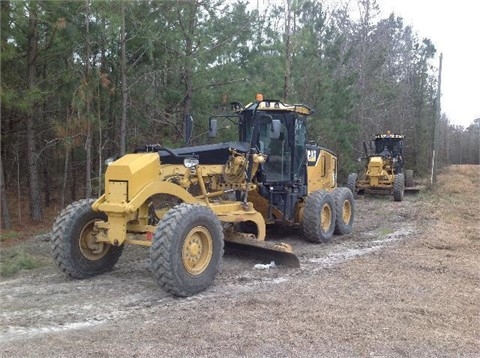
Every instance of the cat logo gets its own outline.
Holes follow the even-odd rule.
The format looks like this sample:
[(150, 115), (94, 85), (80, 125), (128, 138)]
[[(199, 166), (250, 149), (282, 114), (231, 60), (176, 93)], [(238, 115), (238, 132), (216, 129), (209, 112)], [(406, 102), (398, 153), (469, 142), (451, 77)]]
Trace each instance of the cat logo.
[(317, 151), (315, 150), (307, 150), (307, 157), (309, 162), (316, 162), (317, 160)]

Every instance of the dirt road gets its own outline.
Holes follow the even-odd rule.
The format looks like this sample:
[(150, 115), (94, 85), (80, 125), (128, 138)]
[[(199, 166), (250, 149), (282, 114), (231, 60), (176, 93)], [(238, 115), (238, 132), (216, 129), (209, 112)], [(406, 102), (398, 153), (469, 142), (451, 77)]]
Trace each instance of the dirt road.
[(297, 269), (279, 267), (266, 270), (253, 269), (258, 260), (229, 254), (225, 256), (223, 266), (213, 286), (205, 292), (187, 299), (172, 298), (158, 288), (149, 270), (148, 249), (127, 247), (114, 271), (88, 280), (72, 280), (65, 277), (49, 259), (48, 235), (31, 239), (28, 248), (35, 255), (45, 257), (48, 263), (37, 270), (21, 272), (12, 278), (0, 280), (0, 356), (5, 357), (364, 357), (480, 357), (480, 168), (476, 166), (456, 166), (442, 171), (435, 196), (425, 193), (405, 197), (404, 202), (393, 202), (392, 197), (361, 197), (357, 199), (354, 232), (346, 237), (336, 237), (327, 246), (305, 243), (295, 231), (269, 232), (269, 239), (291, 243), (300, 258), (301, 267)]

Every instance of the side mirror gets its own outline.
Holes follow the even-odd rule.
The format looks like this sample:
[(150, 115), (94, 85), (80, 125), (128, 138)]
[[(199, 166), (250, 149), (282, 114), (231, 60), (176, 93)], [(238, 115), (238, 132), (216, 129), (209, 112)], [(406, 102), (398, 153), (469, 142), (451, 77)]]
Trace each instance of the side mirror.
[(281, 134), (281, 121), (277, 119), (273, 119), (271, 123), (270, 139), (279, 139)]
[(370, 149), (373, 150), (374, 150), (375, 146), (375, 142), (373, 139), (370, 143)]
[(216, 137), (217, 133), (217, 119), (214, 119), (210, 118), (209, 121), (208, 136), (209, 138), (213, 138)]
[(193, 130), (193, 119), (191, 115), (187, 114), (184, 119), (184, 127), (185, 145), (188, 146), (190, 141), (190, 140)]

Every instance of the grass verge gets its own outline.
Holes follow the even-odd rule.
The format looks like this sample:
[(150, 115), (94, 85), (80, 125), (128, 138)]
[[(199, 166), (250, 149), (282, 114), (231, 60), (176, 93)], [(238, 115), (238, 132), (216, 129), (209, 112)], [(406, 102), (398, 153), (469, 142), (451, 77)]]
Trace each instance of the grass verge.
[(4, 232), (0, 233), (0, 241), (3, 242), (12, 239), (18, 239), (21, 237), (21, 233), (18, 232), (13, 230), (11, 230)]
[(0, 277), (4, 278), (13, 276), (20, 271), (25, 270), (31, 270), (39, 267), (43, 265), (44, 263), (42, 259), (28, 253), (23, 246), (17, 246), (13, 247), (7, 248), (2, 249), (0, 256)]

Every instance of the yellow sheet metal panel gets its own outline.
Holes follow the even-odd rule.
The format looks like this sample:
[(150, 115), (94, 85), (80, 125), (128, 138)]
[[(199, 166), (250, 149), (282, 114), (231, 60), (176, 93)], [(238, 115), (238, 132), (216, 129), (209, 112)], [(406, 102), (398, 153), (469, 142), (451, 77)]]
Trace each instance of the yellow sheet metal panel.
[(315, 165), (312, 165), (315, 155), (310, 153), (309, 158), (313, 159), (309, 161), (309, 165), (307, 166), (308, 188), (308, 193), (310, 193), (319, 190), (330, 190), (336, 187), (337, 161), (335, 155), (324, 149), (319, 149), (316, 159)]
[(381, 176), (383, 171), (383, 161), (381, 157), (371, 157), (369, 161), (366, 175), (371, 176)]
[(110, 188), (111, 183), (122, 182), (127, 182), (128, 189), (127, 196), (127, 201), (134, 197), (144, 186), (158, 179), (160, 175), (160, 159), (158, 153), (139, 153), (137, 154), (127, 154), (109, 165), (105, 174), (106, 190), (106, 200), (110, 202), (115, 202), (120, 198), (116, 196), (111, 197), (109, 194), (116, 191)]
[(124, 181), (109, 181), (108, 186), (108, 193), (107, 195), (110, 201), (115, 202), (127, 202), (128, 198), (128, 182)]

